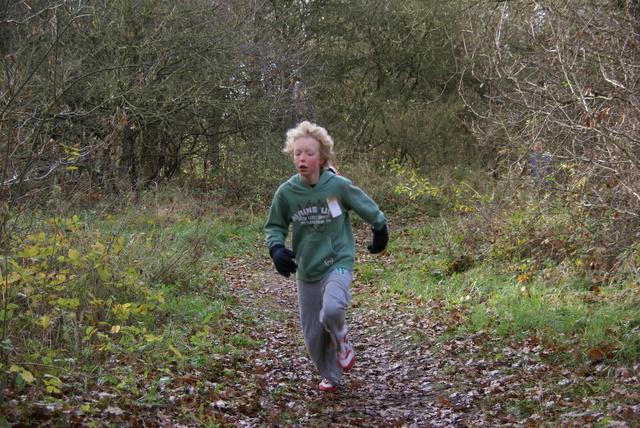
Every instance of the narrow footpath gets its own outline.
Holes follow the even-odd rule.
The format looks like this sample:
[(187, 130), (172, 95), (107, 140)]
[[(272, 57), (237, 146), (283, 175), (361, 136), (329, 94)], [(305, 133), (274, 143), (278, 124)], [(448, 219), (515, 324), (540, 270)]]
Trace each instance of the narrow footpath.
[[(246, 264), (229, 262), (227, 268), (232, 293), (241, 307), (253, 315), (252, 336), (262, 343), (245, 356), (244, 363), (248, 369), (242, 381), (256, 386), (252, 412), (243, 412), (238, 408), (227, 413), (229, 426), (250, 427), (516, 427), (639, 427), (640, 414), (637, 367), (630, 368), (576, 363), (575, 368), (553, 364), (553, 350), (546, 350), (533, 338), (516, 343), (494, 337), (483, 331), (463, 336), (456, 335), (451, 326), (460, 315), (440, 301), (426, 301), (418, 296), (383, 293), (372, 284), (365, 284), (357, 278), (358, 263), (377, 263), (365, 250), (357, 254), (356, 273), (352, 288), (353, 302), (347, 313), (350, 335), (356, 354), (356, 364), (343, 377), (343, 383), (336, 392), (322, 392), (317, 389), (320, 379), (306, 353), (298, 320), (295, 279), (278, 276), (267, 255), (252, 258), (252, 269), (246, 269)], [(615, 372), (615, 381), (621, 385), (609, 391), (594, 391), (587, 395), (573, 393), (589, 386), (590, 376), (600, 376)], [(625, 405), (612, 403), (612, 394), (630, 394)], [(359, 248), (365, 248), (366, 229), (356, 231)]]
[[(440, 374), (441, 364), (433, 356), (428, 339), (421, 345), (401, 346), (408, 331), (418, 329), (427, 336), (435, 335), (441, 327), (427, 319), (416, 319), (414, 306), (402, 305), (391, 300), (380, 304), (379, 308), (367, 307), (358, 300), (359, 293), (366, 293), (365, 287), (356, 280), (353, 286), (354, 304), (348, 311), (350, 335), (356, 354), (356, 365), (344, 375), (343, 384), (336, 392), (322, 392), (317, 389), (320, 378), (306, 354), (298, 321), (295, 280), (272, 273), (269, 265), (264, 272), (255, 274), (261, 279), (248, 278), (232, 291), (239, 302), (239, 307), (253, 308), (256, 318), (256, 327), (265, 341), (252, 363), (263, 385), (270, 391), (269, 398), (263, 398), (261, 405), (270, 415), (265, 422), (263, 415), (238, 422), (238, 426), (263, 426), (267, 422), (274, 426), (337, 427), (457, 427), (482, 426), (482, 414), (470, 404), (473, 396), (463, 392), (449, 381), (451, 377)], [(285, 388), (288, 392), (282, 401), (275, 392)], [(408, 323), (411, 329), (404, 329)]]

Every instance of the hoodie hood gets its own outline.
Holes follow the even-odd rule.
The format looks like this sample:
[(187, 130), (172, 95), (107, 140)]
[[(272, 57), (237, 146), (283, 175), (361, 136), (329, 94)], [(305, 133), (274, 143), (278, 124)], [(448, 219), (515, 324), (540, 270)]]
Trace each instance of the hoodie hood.
[(289, 179), (288, 182), (292, 187), (293, 190), (298, 191), (307, 191), (310, 189), (320, 189), (331, 185), (331, 180), (332, 180), (338, 177), (337, 175), (326, 171), (320, 175), (318, 182), (315, 185), (311, 186), (305, 183), (301, 178), (300, 174), (296, 174)]

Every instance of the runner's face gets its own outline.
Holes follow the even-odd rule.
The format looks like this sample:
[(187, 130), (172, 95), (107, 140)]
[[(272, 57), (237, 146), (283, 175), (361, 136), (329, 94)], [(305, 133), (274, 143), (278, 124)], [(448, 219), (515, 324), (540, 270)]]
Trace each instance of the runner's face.
[(310, 185), (316, 184), (318, 182), (320, 174), (320, 167), (326, 160), (320, 156), (320, 143), (315, 139), (311, 137), (300, 137), (294, 141), (293, 150), (293, 160), (297, 170), (304, 182)]

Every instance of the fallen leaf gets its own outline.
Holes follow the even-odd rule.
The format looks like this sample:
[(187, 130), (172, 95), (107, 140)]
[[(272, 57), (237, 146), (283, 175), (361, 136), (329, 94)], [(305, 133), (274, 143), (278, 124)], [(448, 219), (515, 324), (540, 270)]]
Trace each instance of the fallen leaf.
[(593, 363), (599, 363), (603, 361), (605, 357), (604, 354), (601, 349), (597, 348), (593, 349), (588, 352), (588, 356), (589, 360)]

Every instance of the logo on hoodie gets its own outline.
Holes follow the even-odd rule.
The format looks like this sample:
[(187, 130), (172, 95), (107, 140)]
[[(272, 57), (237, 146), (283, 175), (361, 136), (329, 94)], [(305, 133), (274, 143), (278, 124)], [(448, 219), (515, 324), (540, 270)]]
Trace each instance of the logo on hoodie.
[(314, 202), (308, 201), (306, 206), (299, 209), (292, 217), (292, 222), (297, 222), (301, 225), (307, 227), (311, 227), (314, 231), (319, 232), (323, 231), (327, 224), (331, 222), (332, 217), (325, 201), (319, 200)]

